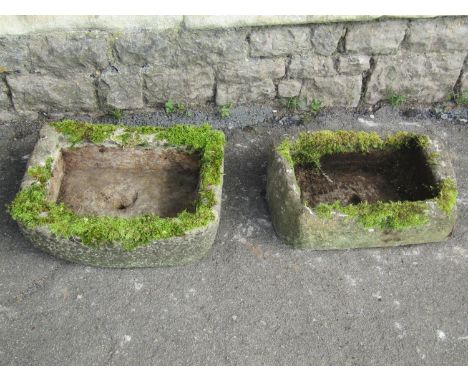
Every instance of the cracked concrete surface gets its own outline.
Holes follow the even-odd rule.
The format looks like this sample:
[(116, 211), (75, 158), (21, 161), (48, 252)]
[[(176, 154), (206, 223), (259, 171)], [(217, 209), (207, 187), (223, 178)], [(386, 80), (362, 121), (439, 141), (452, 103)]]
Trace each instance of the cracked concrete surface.
[[(306, 126), (283, 126), (267, 122), (251, 126), (224, 128), (227, 138), (222, 217), (217, 239), (211, 253), (202, 262), (184, 267), (126, 270), (99, 269), (66, 263), (36, 251), (22, 236), (2, 207), (0, 214), (0, 364), (132, 365), (147, 364), (373, 364), (468, 364), (468, 179), (467, 124), (433, 119), (404, 118), (395, 110), (383, 107), (373, 117), (330, 110)], [(431, 135), (446, 143), (452, 154), (460, 192), (458, 200), (459, 216), (455, 231), (449, 242), (384, 249), (368, 249), (325, 252), (294, 250), (281, 243), (274, 233), (264, 197), (266, 161), (269, 143), (275, 138), (294, 134), (303, 129), (326, 129), (374, 130), (388, 132), (403, 129)], [(0, 201), (2, 206), (14, 197), (25, 169), (27, 157), (37, 138), (39, 122), (0, 125)], [(148, 118), (144, 120), (134, 116), (133, 123), (152, 123)]]

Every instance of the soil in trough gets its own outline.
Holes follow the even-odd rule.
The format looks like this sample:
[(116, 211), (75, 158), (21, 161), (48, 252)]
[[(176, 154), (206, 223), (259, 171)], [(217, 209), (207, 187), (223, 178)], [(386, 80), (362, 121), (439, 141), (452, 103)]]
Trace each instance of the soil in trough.
[(296, 177), (301, 189), (302, 197), (312, 208), (320, 203), (331, 203), (339, 201), (344, 205), (355, 204), (366, 201), (371, 204), (380, 201), (400, 201), (407, 200), (411, 201), (422, 200), (434, 197), (434, 191), (435, 180), (424, 156), (420, 149), (405, 149), (403, 150), (380, 150), (367, 153), (346, 153), (329, 155), (322, 157), (320, 170), (311, 165), (296, 166), (295, 171)]
[(132, 216), (152, 213), (164, 217), (172, 217), (184, 210), (193, 211), (198, 187), (200, 166), (198, 153), (191, 154), (171, 149), (150, 150), (131, 148), (112, 148), (101, 146), (87, 146), (82, 148), (62, 150), (62, 174), (54, 174), (54, 178), (61, 180), (57, 201), (62, 202), (77, 213), (83, 215)]

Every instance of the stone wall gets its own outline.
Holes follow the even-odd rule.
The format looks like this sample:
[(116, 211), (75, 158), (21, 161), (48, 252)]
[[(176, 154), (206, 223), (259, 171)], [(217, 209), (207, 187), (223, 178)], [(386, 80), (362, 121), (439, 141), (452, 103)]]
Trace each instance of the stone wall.
[(75, 113), (106, 112), (111, 109), (139, 110), (161, 107), (167, 99), (196, 106), (213, 103), (222, 104), (271, 103), (282, 97), (299, 97), (309, 102), (317, 98), (326, 106), (355, 107), (376, 104), (392, 93), (404, 95), (409, 101), (426, 104), (447, 100), (453, 94), (468, 91), (468, 17), (438, 17), (420, 19), (410, 18), (328, 22), (323, 23), (301, 19), (296, 25), (256, 26), (248, 25), (234, 28), (202, 27), (183, 22), (166, 28), (107, 28), (80, 30), (52, 30), (30, 33), (0, 35), (0, 119), (37, 113)]

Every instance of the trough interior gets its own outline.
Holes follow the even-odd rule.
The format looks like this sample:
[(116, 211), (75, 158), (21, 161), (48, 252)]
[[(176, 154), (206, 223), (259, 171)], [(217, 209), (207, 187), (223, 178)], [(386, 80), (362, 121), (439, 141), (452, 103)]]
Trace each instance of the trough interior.
[(320, 170), (311, 165), (301, 165), (295, 167), (295, 174), (301, 190), (302, 199), (307, 201), (311, 207), (315, 206), (320, 203), (331, 203), (339, 201), (344, 205), (355, 204), (366, 201), (371, 204), (380, 201), (410, 201), (425, 200), (435, 196), (435, 178), (421, 149), (416, 147), (397, 150), (377, 150), (366, 153), (346, 153), (327, 155), (321, 158)]
[(152, 149), (108, 147), (91, 145), (79, 148), (63, 149), (55, 167), (49, 191), (49, 197), (55, 201), (62, 202), (78, 214), (83, 215), (118, 216), (125, 217), (148, 214), (154, 214), (164, 217), (171, 217), (186, 209), (193, 213), (198, 188), (200, 165), (199, 153), (189, 153), (173, 149)]

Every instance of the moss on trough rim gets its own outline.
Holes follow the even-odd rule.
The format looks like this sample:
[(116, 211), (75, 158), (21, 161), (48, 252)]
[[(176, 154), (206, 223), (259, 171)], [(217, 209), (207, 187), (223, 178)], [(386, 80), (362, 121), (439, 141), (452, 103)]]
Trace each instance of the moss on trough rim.
[[(276, 147), (276, 151), (294, 168), (295, 165), (311, 164), (320, 169), (320, 158), (325, 155), (352, 152), (368, 152), (372, 150), (399, 149), (417, 147), (421, 148), (425, 154), (429, 164), (434, 164), (434, 156), (427, 152), (430, 141), (428, 136), (405, 132), (398, 132), (383, 139), (376, 133), (359, 131), (331, 131), (325, 130), (316, 132), (302, 132), (295, 141), (284, 140)], [(425, 225), (428, 221), (429, 201), (435, 202), (440, 209), (447, 215), (451, 214), (456, 203), (457, 191), (455, 181), (449, 177), (438, 182), (436, 195), (433, 199), (414, 201), (381, 202), (373, 203), (362, 202), (354, 205), (343, 205), (339, 202), (331, 203), (320, 203), (312, 209), (321, 218), (331, 218), (335, 212), (344, 214), (349, 218), (354, 218), (364, 227), (368, 229), (397, 230)]]
[(200, 152), (201, 157), (200, 180), (195, 212), (182, 211), (175, 217), (162, 217), (152, 214), (125, 218), (121, 217), (95, 216), (79, 216), (62, 203), (56, 203), (46, 200), (47, 184), (52, 174), (52, 158), (48, 159), (45, 166), (30, 167), (27, 172), (35, 179), (35, 183), (21, 190), (8, 207), (10, 215), (26, 228), (30, 229), (40, 226), (47, 226), (52, 233), (65, 238), (79, 238), (84, 245), (95, 246), (118, 244), (127, 251), (155, 240), (184, 235), (187, 231), (208, 225), (215, 218), (212, 209), (216, 202), (213, 186), (220, 185), (222, 178), (221, 167), (224, 155), (225, 138), (223, 132), (214, 130), (208, 123), (198, 127), (190, 125), (175, 125), (168, 128), (149, 126), (128, 127), (120, 125), (102, 124), (92, 124), (79, 121), (65, 120), (51, 124), (60, 132), (64, 134), (72, 145), (83, 142), (98, 144), (108, 141), (124, 146), (145, 145), (145, 137), (164, 142), (167, 145)]

